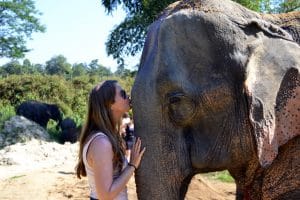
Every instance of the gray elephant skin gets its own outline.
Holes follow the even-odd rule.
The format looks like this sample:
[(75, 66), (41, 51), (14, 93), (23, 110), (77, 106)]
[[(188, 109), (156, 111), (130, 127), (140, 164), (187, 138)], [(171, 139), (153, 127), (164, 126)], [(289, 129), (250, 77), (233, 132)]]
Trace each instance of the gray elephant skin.
[(132, 90), (132, 98), (135, 127), (135, 134), (140, 137), (146, 150), (140, 166), (135, 175), (137, 187), (138, 198), (144, 200), (169, 200), (184, 199), (189, 184), (194, 174), (223, 170), (227, 169), (234, 178), (237, 186), (236, 199), (300, 199), (300, 80), (299, 76), (300, 62), (299, 32), (300, 22), (300, 13), (296, 12), (280, 15), (262, 15), (249, 10), (231, 1), (204, 0), (202, 1), (184, 1), (171, 4), (149, 28), (141, 59), (141, 63)]
[(61, 121), (62, 121), (62, 115), (60, 111), (58, 106), (54, 104), (49, 104), (37, 101), (26, 101), (22, 103), (16, 108), (16, 114), (19, 115), (23, 116), (37, 123), (44, 128), (47, 128), (48, 121), (51, 119), (57, 122), (58, 122), (56, 128), (59, 129)]

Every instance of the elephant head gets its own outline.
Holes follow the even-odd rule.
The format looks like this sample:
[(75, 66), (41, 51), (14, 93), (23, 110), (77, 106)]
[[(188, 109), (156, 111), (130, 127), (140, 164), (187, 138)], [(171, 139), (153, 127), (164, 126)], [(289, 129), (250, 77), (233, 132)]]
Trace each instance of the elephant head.
[(278, 148), (300, 134), (299, 114), (300, 106), (300, 81), (299, 77), (300, 63), (300, 50), (299, 46), (288, 32), (276, 25), (264, 20), (260, 14), (251, 11), (231, 1), (206, 0), (196, 1), (176, 2), (168, 7), (159, 19), (150, 26), (143, 51), (140, 65), (132, 91), (132, 98), (135, 127), (135, 133), (147, 148), (140, 167), (136, 174), (137, 191), (139, 199), (162, 199), (166, 200), (183, 199), (191, 179), (197, 173), (208, 172), (228, 169), (235, 179), (239, 190), (244, 190), (252, 186), (258, 170), (262, 170), (271, 166), (278, 153)]

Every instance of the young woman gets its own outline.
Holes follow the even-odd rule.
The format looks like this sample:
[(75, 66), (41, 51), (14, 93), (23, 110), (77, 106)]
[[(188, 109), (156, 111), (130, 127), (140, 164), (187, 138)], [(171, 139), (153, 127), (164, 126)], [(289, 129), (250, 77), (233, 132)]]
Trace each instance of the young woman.
[(88, 109), (86, 123), (81, 133), (80, 138), (79, 160), (76, 167), (77, 177), (87, 176), (91, 192), (90, 197), (91, 200), (96, 199), (106, 200), (111, 199), (124, 200), (128, 200), (126, 185), (136, 169), (138, 168), (142, 157), (145, 151), (144, 147), (141, 151), (141, 141), (138, 137), (131, 151), (129, 164), (125, 157), (125, 145), (119, 132), (122, 116), (126, 112), (130, 109), (130, 104), (129, 99), (126, 93), (116, 81), (112, 80), (108, 80), (99, 84), (90, 92), (88, 104)]

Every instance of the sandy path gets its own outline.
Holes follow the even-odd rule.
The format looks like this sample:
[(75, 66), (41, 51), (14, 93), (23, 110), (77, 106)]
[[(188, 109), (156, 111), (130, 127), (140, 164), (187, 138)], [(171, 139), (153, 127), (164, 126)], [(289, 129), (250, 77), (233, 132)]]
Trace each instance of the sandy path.
[[(87, 200), (89, 191), (86, 179), (77, 179), (74, 173), (74, 168), (76, 161), (77, 148), (76, 144), (72, 145), (61, 145), (53, 143), (41, 142), (32, 141), (27, 144), (18, 145), (14, 145), (4, 149), (0, 150), (0, 200), (62, 200), (66, 199), (81, 200)], [(193, 179), (190, 185), (185, 199), (190, 200), (234, 200), (235, 185), (232, 183), (223, 183), (219, 181), (210, 180), (200, 175), (196, 175)], [(134, 178), (132, 178), (128, 185), (129, 200), (137, 200)]]
[[(65, 199), (84, 200), (88, 199), (88, 188), (87, 181), (85, 178), (81, 180), (77, 179), (74, 174), (70, 169), (66, 170), (56, 170), (44, 169), (42, 170), (37, 170), (29, 172), (19, 173), (16, 175), (3, 180), (0, 183), (1, 190), (0, 195), (0, 200), (10, 200), (14, 199), (35, 200), (45, 199), (50, 200)], [(235, 184), (224, 183), (217, 181), (208, 180), (204, 177), (197, 175), (193, 180), (190, 185), (187, 195), (185, 199), (190, 200), (232, 200), (234, 199)], [(129, 199), (133, 200), (137, 199), (135, 191), (135, 187), (134, 178), (132, 178), (129, 183), (128, 187)]]

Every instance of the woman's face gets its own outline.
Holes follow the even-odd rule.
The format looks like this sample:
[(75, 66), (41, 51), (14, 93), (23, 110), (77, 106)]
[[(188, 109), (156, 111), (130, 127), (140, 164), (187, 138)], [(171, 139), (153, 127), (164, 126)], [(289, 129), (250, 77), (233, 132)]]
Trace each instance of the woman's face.
[(125, 90), (123, 90), (119, 84), (116, 84), (115, 90), (116, 89), (115, 101), (112, 105), (111, 108), (113, 111), (118, 113), (122, 115), (126, 112), (128, 112), (130, 108), (130, 105), (129, 98), (126, 93)]

